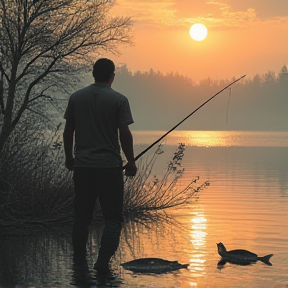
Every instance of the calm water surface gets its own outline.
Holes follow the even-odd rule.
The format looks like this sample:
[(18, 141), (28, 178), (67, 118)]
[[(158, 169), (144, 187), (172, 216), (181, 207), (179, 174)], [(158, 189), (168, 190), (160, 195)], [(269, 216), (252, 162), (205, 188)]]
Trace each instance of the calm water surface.
[[(119, 287), (220, 287), (250, 287), (254, 288), (288, 287), (288, 132), (243, 132), (175, 131), (164, 140), (164, 153), (157, 158), (153, 173), (160, 176), (176, 149), (178, 143), (185, 143), (186, 149), (182, 165), (185, 169), (185, 174), (178, 184), (180, 190), (192, 179), (199, 176), (198, 184), (209, 180), (210, 186), (201, 191), (197, 200), (187, 206), (166, 210), (171, 220), (152, 223), (127, 223), (123, 230), (120, 247), (113, 261), (113, 266), (125, 283)], [(65, 227), (61, 232), (45, 231), (39, 235), (22, 236), (18, 235), (0, 238), (0, 287), (71, 287), (75, 282), (75, 275), (79, 273), (73, 267), (71, 256), (71, 240), (68, 231)], [(141, 257), (159, 257), (170, 260), (176, 260), (182, 263), (189, 263), (189, 267), (172, 273), (157, 275), (139, 275), (119, 268), (119, 263)], [(221, 267), (217, 266), (220, 257), (217, 252), (216, 243), (221, 242), (229, 249), (247, 249), (261, 256), (273, 253), (271, 260), (272, 267), (260, 262), (252, 265), (242, 266), (228, 263)], [(92, 228), (89, 244), (89, 267), (82, 274), (93, 280), (93, 262), (96, 257), (102, 226)], [(133, 132), (136, 145), (136, 155), (165, 133), (158, 132)]]

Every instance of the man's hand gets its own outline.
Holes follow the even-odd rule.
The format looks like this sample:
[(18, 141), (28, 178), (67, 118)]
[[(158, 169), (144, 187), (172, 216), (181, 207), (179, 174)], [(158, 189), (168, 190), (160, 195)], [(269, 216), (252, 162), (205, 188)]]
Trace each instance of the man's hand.
[(135, 162), (128, 162), (125, 166), (125, 175), (128, 176), (135, 176), (137, 171), (137, 168)]
[(74, 169), (74, 159), (73, 157), (69, 158), (71, 157), (67, 158), (66, 158), (65, 162), (65, 166), (68, 170), (73, 171)]

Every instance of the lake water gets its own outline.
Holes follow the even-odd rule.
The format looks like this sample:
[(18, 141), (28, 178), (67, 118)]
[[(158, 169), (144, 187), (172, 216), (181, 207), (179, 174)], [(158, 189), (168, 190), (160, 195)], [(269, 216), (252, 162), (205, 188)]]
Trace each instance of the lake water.
[[(176, 131), (164, 138), (164, 153), (158, 156), (153, 173), (161, 176), (179, 143), (184, 143), (186, 147), (182, 165), (186, 170), (179, 184), (180, 190), (192, 179), (199, 176), (198, 184), (207, 180), (211, 185), (199, 192), (198, 198), (188, 205), (166, 210), (171, 221), (161, 221), (153, 223), (127, 223), (124, 227), (119, 248), (112, 264), (124, 282), (118, 287), (158, 287), (179, 287), (216, 288), (237, 287), (265, 288), (288, 287), (288, 132), (181, 131)], [(75, 271), (71, 257), (71, 241), (68, 227), (60, 231), (45, 231), (40, 234), (27, 236), (16, 235), (0, 238), (0, 287), (71, 287), (75, 280)], [(171, 273), (156, 275), (135, 274), (119, 267), (119, 263), (142, 257), (157, 257), (189, 264), (188, 269), (183, 269)], [(252, 265), (245, 266), (228, 263), (222, 266), (216, 265), (221, 258), (218, 254), (216, 243), (223, 242), (228, 250), (245, 249), (262, 256), (272, 253), (271, 267), (259, 261)], [(165, 133), (160, 131), (145, 132), (135, 131), (134, 135), (136, 156)], [(93, 280), (93, 262), (96, 257), (102, 226), (92, 228), (89, 244), (89, 267), (82, 273)], [(156, 149), (152, 148), (143, 158), (147, 157)]]

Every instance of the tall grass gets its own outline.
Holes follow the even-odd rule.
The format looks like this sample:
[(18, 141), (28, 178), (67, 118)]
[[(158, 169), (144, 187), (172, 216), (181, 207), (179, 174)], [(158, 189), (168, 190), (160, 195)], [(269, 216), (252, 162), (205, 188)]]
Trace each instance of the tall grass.
[(66, 221), (71, 221), (73, 214), (73, 191), (71, 173), (64, 169), (64, 160), (61, 145), (59, 129), (48, 132), (37, 128), (24, 125), (14, 131), (12, 136), (6, 144), (3, 151), (0, 156), (0, 204), (1, 202), (0, 216), (2, 224), (14, 226), (28, 225), (28, 223), (43, 225), (49, 222), (62, 223)]

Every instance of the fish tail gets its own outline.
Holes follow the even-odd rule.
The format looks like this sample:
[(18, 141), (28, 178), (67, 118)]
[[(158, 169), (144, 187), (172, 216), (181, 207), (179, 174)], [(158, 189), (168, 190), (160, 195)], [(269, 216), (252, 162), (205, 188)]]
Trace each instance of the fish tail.
[(258, 258), (259, 260), (266, 264), (270, 266), (272, 266), (272, 263), (269, 261), (270, 259), (273, 255), (274, 254), (268, 254), (268, 255), (261, 257)]

